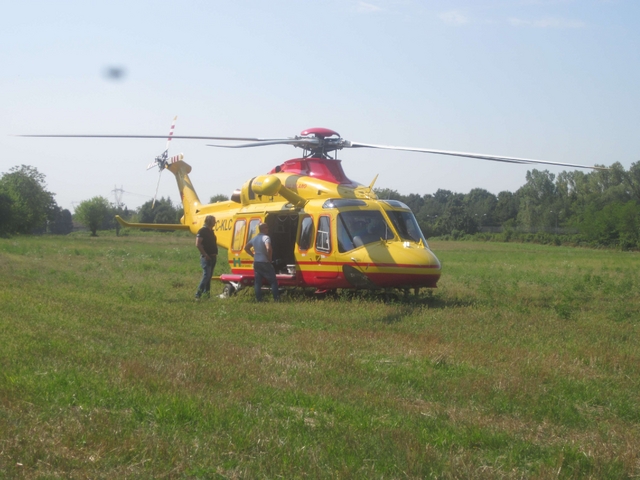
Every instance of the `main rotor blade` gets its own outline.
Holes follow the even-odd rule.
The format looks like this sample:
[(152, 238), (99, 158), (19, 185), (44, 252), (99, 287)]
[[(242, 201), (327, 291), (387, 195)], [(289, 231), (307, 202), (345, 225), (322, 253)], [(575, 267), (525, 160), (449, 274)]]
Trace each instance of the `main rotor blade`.
[[(20, 137), (59, 138), (103, 138), (126, 139), (167, 139), (167, 135), (106, 135), (84, 134), (80, 135), (74, 134), (62, 134), (64, 135), (56, 134), (34, 134), (32, 135), (14, 135)], [(274, 140), (251, 137), (232, 137), (210, 136), (181, 136), (173, 135), (172, 138), (177, 139), (200, 140), (217, 140), (240, 141), (254, 141), (258, 142)]]
[(478, 159), (510, 163), (531, 164), (538, 164), (564, 166), (579, 168), (585, 168), (601, 170), (609, 170), (606, 167), (592, 166), (559, 162), (514, 157), (510, 157), (464, 152), (449, 151), (408, 147), (403, 147), (382, 145), (368, 144), (356, 142), (351, 142), (344, 147), (351, 148), (368, 148), (394, 150), (436, 154)]
[(288, 145), (300, 146), (307, 145), (318, 145), (318, 139), (312, 138), (299, 138), (295, 139), (281, 139), (265, 140), (253, 143), (234, 145), (206, 144), (207, 146), (224, 148), (247, 148), (271, 145), (277, 145), (281, 144)]
[[(511, 163), (553, 165), (577, 168), (584, 168), (600, 170), (608, 170), (608, 168), (600, 166), (593, 166), (551, 161), (465, 152), (461, 152), (419, 148), (371, 144), (356, 142), (351, 142), (341, 139), (335, 139), (331, 142), (327, 142), (327, 151), (345, 148), (368, 148), (426, 153), (478, 159), (501, 162)], [(244, 141), (253, 143), (234, 145), (222, 145), (210, 144), (206, 146), (225, 148), (248, 148), (269, 145), (276, 145), (281, 144), (304, 148), (311, 146), (319, 146), (321, 142), (317, 137), (301, 137), (280, 139), (252, 137), (201, 136), (173, 136), (169, 138), (196, 140)], [(91, 134), (81, 135), (63, 135), (35, 134), (33, 135), (14, 135), (22, 137), (59, 138), (102, 138), (125, 139), (151, 139), (168, 138), (163, 135), (95, 135)]]

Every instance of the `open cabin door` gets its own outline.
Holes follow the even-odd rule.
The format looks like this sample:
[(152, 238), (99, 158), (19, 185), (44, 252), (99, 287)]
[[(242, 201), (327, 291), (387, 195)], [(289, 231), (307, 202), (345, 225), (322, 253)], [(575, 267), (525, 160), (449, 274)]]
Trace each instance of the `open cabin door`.
[(253, 259), (244, 250), (245, 245), (259, 233), (259, 224), (263, 221), (269, 225), (269, 234), (273, 251), (272, 257), (279, 285), (285, 287), (298, 286), (301, 281), (295, 270), (295, 241), (298, 223), (298, 213), (258, 213), (240, 215), (236, 216), (233, 228), (233, 234), (229, 256), (229, 263), (233, 273), (220, 275), (220, 280), (232, 286), (231, 293), (254, 283)]
[(271, 239), (274, 266), (277, 274), (283, 274), (292, 273), (289, 269), (295, 269), (296, 260), (295, 257), (295, 246), (299, 217), (297, 212), (292, 213), (271, 213), (267, 214), (265, 222), (269, 225), (269, 235)]

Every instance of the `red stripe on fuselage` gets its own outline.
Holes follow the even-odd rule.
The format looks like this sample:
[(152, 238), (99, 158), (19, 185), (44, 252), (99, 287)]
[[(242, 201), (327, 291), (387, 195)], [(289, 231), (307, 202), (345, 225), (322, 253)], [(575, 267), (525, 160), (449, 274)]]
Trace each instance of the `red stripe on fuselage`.
[[(415, 288), (419, 287), (436, 288), (441, 272), (428, 273), (424, 270), (439, 269), (440, 265), (428, 265), (381, 263), (367, 263), (324, 261), (319, 262), (311, 261), (298, 262), (300, 269), (295, 276), (288, 276), (279, 279), (280, 286), (293, 286), (323, 288), (355, 288), (345, 277), (342, 271), (343, 265), (349, 265), (357, 268), (379, 288)], [(235, 269), (232, 259), (229, 263), (233, 275), (239, 275), (243, 277), (253, 277), (252, 261), (241, 261), (240, 267), (236, 264)], [(405, 272), (397, 273), (375, 272), (364, 272), (360, 269), (369, 267), (384, 268), (398, 268), (405, 269)], [(316, 267), (333, 267), (339, 267), (334, 270), (319, 269)]]
[[(354, 267), (365, 268), (375, 267), (378, 268), (398, 268), (421, 269), (436, 269), (440, 268), (440, 265), (425, 265), (409, 264), (387, 263), (369, 263), (347, 262), (323, 261), (318, 262), (316, 261), (301, 261), (296, 264), (302, 267), (303, 266), (336, 266), (341, 267), (345, 265), (349, 265)], [(254, 261), (247, 261), (243, 260), (240, 264), (242, 266), (252, 266)], [(238, 263), (231, 260), (228, 262), (232, 267)]]
[(323, 261), (319, 262), (311, 261), (305, 262), (298, 262), (298, 265), (315, 265), (338, 266), (349, 265), (354, 267), (367, 268), (371, 267), (386, 268), (426, 268), (430, 269), (435, 268), (440, 268), (440, 265), (425, 265), (409, 264), (387, 263), (371, 263), (349, 262), (341, 262)]

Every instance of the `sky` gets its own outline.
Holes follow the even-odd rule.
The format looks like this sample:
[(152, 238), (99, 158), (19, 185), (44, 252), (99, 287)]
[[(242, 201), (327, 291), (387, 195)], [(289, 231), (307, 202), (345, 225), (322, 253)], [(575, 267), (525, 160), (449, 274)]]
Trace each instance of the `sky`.
[[(620, 163), (626, 168), (640, 160), (640, 0), (286, 0), (82, 1), (1, 1), (4, 21), (0, 34), (0, 131), (0, 174), (22, 164), (33, 166), (46, 176), (47, 187), (61, 207), (72, 210), (79, 202), (100, 195), (115, 203), (117, 195), (128, 208), (136, 208), (154, 196), (159, 173), (145, 168), (166, 146), (164, 139), (127, 140), (21, 138), (15, 134), (168, 134), (173, 117), (178, 116), (174, 134), (290, 138), (311, 127), (326, 127), (355, 142), (483, 153), (590, 165)], [(348, 177), (368, 186), (378, 173), (377, 188), (391, 188), (403, 194), (427, 194), (443, 188), (462, 194), (479, 187), (494, 193), (516, 190), (525, 183), (526, 171), (535, 168), (558, 174), (568, 167), (537, 167), (416, 153), (352, 149), (339, 154)], [(302, 153), (288, 145), (234, 150), (210, 148), (205, 141), (172, 140), (169, 155), (182, 153), (193, 169), (190, 176), (202, 202), (217, 194), (229, 194), (248, 180)], [(163, 172), (157, 196), (180, 200), (173, 175)]]

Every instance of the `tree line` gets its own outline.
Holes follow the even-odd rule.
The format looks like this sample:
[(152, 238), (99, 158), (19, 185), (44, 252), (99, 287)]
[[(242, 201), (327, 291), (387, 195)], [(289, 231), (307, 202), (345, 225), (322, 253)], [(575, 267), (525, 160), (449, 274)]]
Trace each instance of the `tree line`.
[[(79, 203), (73, 215), (68, 209), (61, 208), (55, 201), (55, 194), (47, 189), (44, 175), (34, 167), (23, 165), (12, 168), (0, 177), (0, 237), (18, 234), (68, 234), (74, 230), (74, 221), (84, 226), (95, 236), (99, 230), (119, 230), (119, 225), (115, 219), (116, 214), (132, 222), (151, 223), (178, 224), (183, 213), (181, 204), (173, 204), (170, 198), (162, 198), (148, 201), (135, 210), (129, 210), (125, 205), (115, 205), (103, 196), (97, 196)], [(228, 199), (225, 195), (216, 195), (209, 200), (213, 202)]]
[(72, 217), (71, 212), (58, 206), (54, 199), (54, 194), (46, 190), (45, 176), (34, 167), (23, 165), (14, 167), (0, 177), (0, 235), (44, 233), (63, 234), (69, 233), (72, 229)]
[(377, 189), (378, 198), (400, 200), (412, 209), (425, 236), (456, 239), (465, 238), (508, 241), (515, 240), (545, 243), (567, 243), (635, 249), (640, 248), (640, 162), (636, 162), (627, 170), (619, 163), (615, 163), (606, 170), (580, 171), (564, 171), (556, 176), (547, 170), (529, 170), (526, 175), (526, 183), (515, 192), (503, 191), (496, 195), (484, 189), (476, 188), (465, 194), (439, 189), (433, 194), (414, 194), (404, 195), (389, 189)]
[[(379, 198), (399, 200), (412, 209), (426, 237), (453, 239), (468, 238), (509, 241), (532, 241), (546, 243), (570, 243), (633, 249), (640, 249), (640, 162), (636, 162), (627, 170), (619, 163), (615, 163), (606, 170), (582, 171), (564, 171), (556, 176), (547, 170), (532, 169), (526, 173), (526, 183), (515, 192), (503, 191), (496, 195), (484, 189), (476, 188), (465, 194), (439, 189), (433, 194), (403, 194), (391, 189), (375, 189)], [(21, 165), (0, 176), (0, 235), (41, 233), (64, 234), (72, 232), (74, 219), (83, 224), (96, 236), (98, 230), (120, 228), (113, 218), (117, 214), (134, 222), (178, 224), (183, 213), (181, 205), (172, 203), (170, 198), (160, 198), (154, 203), (150, 200), (134, 211), (124, 206), (117, 206), (100, 196), (81, 202), (73, 214), (55, 204), (54, 195), (46, 189), (45, 176), (33, 167)], [(226, 200), (224, 194), (210, 198), (211, 202)]]

